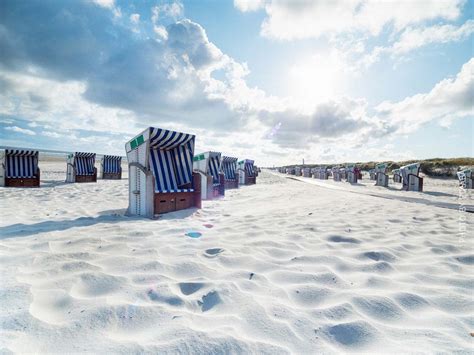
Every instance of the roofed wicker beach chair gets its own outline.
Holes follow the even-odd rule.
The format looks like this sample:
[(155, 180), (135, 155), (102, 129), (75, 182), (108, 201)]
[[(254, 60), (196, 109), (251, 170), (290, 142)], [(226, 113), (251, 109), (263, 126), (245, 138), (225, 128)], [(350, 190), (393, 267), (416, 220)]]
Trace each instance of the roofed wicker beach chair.
[(295, 170), (295, 176), (301, 176), (302, 174), (302, 168), (298, 166), (294, 168)]
[(305, 177), (311, 177), (311, 168), (303, 168), (302, 171), (302, 176)]
[(221, 166), (221, 170), (223, 171), (225, 180), (225, 189), (231, 189), (238, 188), (237, 164), (237, 162), (238, 158), (232, 157), (224, 156), (222, 157)]
[(347, 164), (345, 169), (346, 173), (346, 181), (352, 184), (353, 184), (357, 183), (358, 179), (358, 172), (357, 168), (355, 164)]
[(420, 163), (413, 163), (400, 168), (400, 174), (401, 172), (403, 186), (402, 189), (408, 191), (419, 191), (419, 192), (423, 191), (423, 178), (419, 176), (420, 170)]
[(341, 180), (346, 180), (347, 178), (347, 172), (345, 167), (342, 167), (339, 169), (340, 173)]
[(193, 173), (193, 163), (195, 136), (191, 134), (182, 133), (159, 128), (150, 127), (126, 143), (125, 147), (129, 168), (129, 199), (128, 214), (150, 217), (169, 212), (186, 209), (192, 207), (201, 208), (201, 181), (199, 173)]
[(370, 169), (369, 172), (369, 179), (372, 180), (376, 180), (376, 169)]
[(221, 170), (221, 152), (207, 152), (195, 155), (193, 161), (193, 170), (201, 175), (201, 199), (209, 200), (219, 196), (224, 196), (225, 192), (225, 181), (224, 174)]
[(388, 187), (389, 178), (387, 174), (387, 166), (389, 166), (385, 163), (380, 163), (375, 165), (376, 184), (374, 185), (379, 186)]
[(101, 161), (101, 179), (109, 179), (114, 180), (121, 179), (122, 175), (122, 170), (121, 165), (122, 157), (120, 156), (104, 155)]
[(239, 162), (238, 163), (238, 164), (239, 185), (247, 185), (256, 184), (256, 178), (254, 172), (253, 165), (254, 167), (254, 160), (245, 159)]
[(291, 167), (286, 169), (286, 174), (291, 175), (295, 175), (295, 169)]
[(67, 159), (67, 171), (66, 182), (76, 183), (97, 182), (97, 170), (95, 167), (95, 162), (96, 154), (94, 153), (80, 152), (76, 152), (69, 155)]
[(391, 172), (393, 173), (393, 181), (396, 183), (401, 183), (402, 181), (401, 172), (400, 174), (400, 169), (395, 169)]
[(472, 169), (464, 169), (464, 170), (457, 172), (458, 180), (459, 178), (459, 186), (465, 189), (473, 189), (473, 184)]
[(40, 171), (38, 164), (39, 152), (32, 150), (8, 150), (0, 150), (0, 186), (11, 187), (40, 187)]
[(341, 168), (339, 167), (334, 167), (332, 168), (332, 172), (333, 180), (336, 181), (341, 181)]
[(327, 167), (325, 166), (321, 166), (319, 169), (319, 179), (322, 179), (327, 180), (328, 178)]

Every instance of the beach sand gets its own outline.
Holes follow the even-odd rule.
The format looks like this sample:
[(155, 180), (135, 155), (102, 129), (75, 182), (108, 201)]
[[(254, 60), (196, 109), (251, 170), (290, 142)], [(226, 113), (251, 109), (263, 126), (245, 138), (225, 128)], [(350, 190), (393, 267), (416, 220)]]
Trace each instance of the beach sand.
[[(357, 352), (394, 353), (473, 352), (474, 338), (470, 334), (474, 329), (473, 265), (474, 259), (472, 236), (474, 214), (459, 212), (458, 206), (473, 204), (469, 196), (460, 194), (455, 180), (425, 180), (425, 193), (397, 191), (399, 184), (388, 189), (376, 187), (368, 179), (355, 186), (342, 182), (288, 179), (285, 175), (262, 171), (256, 185), (228, 191), (223, 199), (203, 202), (203, 209), (174, 212), (153, 220), (124, 216), (128, 201), (128, 181), (99, 181), (95, 184), (64, 184), (65, 163), (43, 162), (42, 167), (42, 187), (38, 189), (1, 189), (0, 254), (0, 352), (64, 352), (257, 353), (312, 353)], [(198, 239), (185, 236), (190, 231), (202, 233)]]

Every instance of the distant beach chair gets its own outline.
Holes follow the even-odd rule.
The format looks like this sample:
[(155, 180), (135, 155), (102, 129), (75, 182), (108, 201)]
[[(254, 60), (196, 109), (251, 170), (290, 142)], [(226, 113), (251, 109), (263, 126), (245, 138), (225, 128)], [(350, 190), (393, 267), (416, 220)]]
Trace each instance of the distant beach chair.
[(255, 165), (254, 166), (254, 176), (257, 177), (258, 177), (259, 173), (260, 173), (261, 169)]
[(201, 208), (201, 179), (199, 173), (193, 173), (193, 163), (195, 136), (191, 134), (182, 133), (159, 128), (150, 127), (125, 144), (129, 170), (129, 198), (128, 215), (146, 216), (152, 218), (159, 214), (195, 207)]
[(419, 192), (423, 191), (423, 178), (419, 177), (420, 167), (420, 163), (413, 163), (400, 168), (400, 172), (402, 177), (403, 189), (407, 191), (419, 191)]
[(118, 180), (122, 178), (122, 170), (121, 165), (122, 157), (120, 156), (104, 155), (101, 161), (101, 178), (103, 179)]
[(332, 176), (334, 181), (341, 181), (341, 168), (339, 167), (333, 167), (332, 170)]
[(348, 182), (352, 184), (353, 184), (357, 183), (358, 179), (358, 170), (355, 164), (347, 164), (345, 170), (347, 175), (346, 180)]
[(326, 180), (328, 179), (327, 168), (326, 166), (321, 166), (319, 169), (319, 179), (323, 179)]
[(295, 170), (295, 175), (297, 176), (301, 176), (302, 174), (302, 168), (298, 166), (294, 168)]
[(388, 165), (385, 163), (380, 163), (375, 165), (376, 184), (374, 185), (379, 186), (388, 187), (389, 180), (389, 176), (386, 174)]
[(302, 176), (305, 177), (311, 177), (311, 169), (309, 168), (303, 168), (302, 171)]
[(221, 170), (221, 152), (207, 152), (195, 155), (193, 161), (193, 170), (201, 175), (201, 199), (209, 200), (219, 196), (224, 196), (225, 192), (225, 179), (224, 174)]
[(76, 152), (69, 155), (67, 159), (67, 171), (66, 182), (74, 183), (78, 183), (97, 182), (97, 170), (95, 167), (95, 163), (96, 153)]
[(254, 160), (245, 159), (237, 163), (239, 164), (238, 165), (239, 183), (239, 185), (251, 185), (256, 183), (256, 178), (254, 172), (253, 165), (254, 167)]
[(233, 157), (223, 156), (222, 159), (221, 164), (221, 168), (224, 173), (225, 181), (225, 189), (231, 189), (238, 188), (238, 180), (237, 171), (237, 161), (238, 159)]
[(372, 180), (376, 180), (376, 169), (370, 169), (369, 172), (369, 179)]
[(401, 172), (400, 174), (400, 169), (395, 169), (391, 172), (393, 173), (393, 181), (396, 183), (401, 183), (402, 181)]
[(465, 189), (473, 189), (473, 182), (472, 173), (472, 169), (464, 169), (464, 170), (457, 172), (458, 180), (459, 178), (459, 186)]
[(293, 168), (287, 168), (286, 171), (287, 174), (290, 175), (295, 175), (295, 169)]
[(342, 180), (346, 180), (347, 178), (347, 172), (345, 167), (341, 167), (340, 170), (340, 176)]
[(40, 171), (38, 164), (39, 152), (32, 150), (8, 150), (0, 150), (0, 186), (9, 187), (40, 187)]

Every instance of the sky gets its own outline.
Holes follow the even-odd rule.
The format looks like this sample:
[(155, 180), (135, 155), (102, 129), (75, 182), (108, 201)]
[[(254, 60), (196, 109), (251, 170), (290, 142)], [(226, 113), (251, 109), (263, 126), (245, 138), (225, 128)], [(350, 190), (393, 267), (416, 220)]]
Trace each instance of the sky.
[(2, 0), (0, 6), (0, 145), (124, 155), (124, 143), (149, 126), (196, 134), (196, 152), (212, 150), (231, 156), (254, 159), (259, 166), (285, 165), (292, 163), (326, 163), (460, 157), (474, 157), (474, 114), (473, 1), (459, 0), (384, 1), (366, 0), (339, 1), (261, 0), (123, 1), (119, 0)]

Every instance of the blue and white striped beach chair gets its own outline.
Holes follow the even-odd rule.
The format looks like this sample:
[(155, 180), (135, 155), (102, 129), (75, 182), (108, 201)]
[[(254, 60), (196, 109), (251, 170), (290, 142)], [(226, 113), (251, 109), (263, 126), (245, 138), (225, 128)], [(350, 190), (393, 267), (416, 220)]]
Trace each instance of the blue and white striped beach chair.
[(473, 189), (473, 184), (472, 169), (464, 169), (461, 171), (457, 172), (457, 174), (459, 181), (459, 185), (461, 188), (468, 189)]
[(104, 179), (113, 179), (111, 180), (121, 179), (122, 175), (122, 170), (121, 165), (122, 157), (120, 156), (104, 155), (101, 161), (101, 178)]
[(0, 185), (7, 187), (40, 187), (40, 170), (38, 166), (38, 159), (39, 155), (38, 151), (28, 150), (10, 150), (1, 151), (0, 156), (1, 165), (0, 174)]
[(225, 193), (224, 175), (221, 171), (221, 152), (207, 152), (195, 155), (193, 161), (193, 170), (201, 175), (201, 199), (212, 199), (221, 195), (222, 197)]
[(97, 170), (95, 167), (95, 163), (96, 153), (76, 152), (69, 155), (67, 159), (67, 173), (66, 182), (75, 182), (79, 183), (88, 182), (97, 182)]
[(221, 164), (221, 168), (224, 174), (225, 182), (225, 189), (229, 189), (238, 188), (237, 164), (238, 158), (225, 156), (224, 156), (222, 158)]
[(239, 164), (238, 165), (239, 183), (241, 185), (249, 185), (254, 184), (256, 183), (256, 179), (254, 171), (254, 160), (245, 159), (237, 163)]
[(182, 133), (159, 128), (150, 127), (126, 143), (125, 147), (129, 168), (129, 201), (128, 214), (152, 217), (159, 214), (185, 209), (191, 207), (201, 207), (201, 183), (199, 174), (193, 172), (193, 163), (195, 136), (191, 134)]

